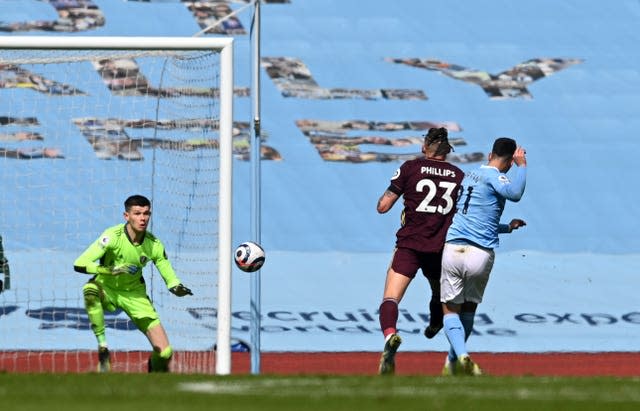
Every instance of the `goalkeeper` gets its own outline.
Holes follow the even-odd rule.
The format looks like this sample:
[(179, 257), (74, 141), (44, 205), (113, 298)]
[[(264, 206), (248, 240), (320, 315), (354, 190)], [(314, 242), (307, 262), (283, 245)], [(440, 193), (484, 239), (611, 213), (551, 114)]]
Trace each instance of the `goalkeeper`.
[(153, 348), (148, 364), (148, 372), (168, 372), (173, 352), (164, 328), (160, 322), (159, 316), (147, 295), (145, 281), (141, 271), (149, 261), (153, 261), (160, 273), (170, 292), (180, 297), (192, 294), (191, 290), (184, 286), (175, 273), (166, 255), (162, 242), (147, 230), (151, 215), (151, 203), (146, 197), (139, 195), (132, 195), (124, 203), (124, 218), (127, 222), (106, 229), (74, 262), (74, 271), (92, 275), (91, 279), (83, 287), (84, 301), (91, 327), (97, 339), (98, 345), (99, 372), (108, 372), (111, 367), (108, 347), (105, 331), (104, 309), (111, 312), (119, 308), (125, 312), (135, 324), (147, 337)]

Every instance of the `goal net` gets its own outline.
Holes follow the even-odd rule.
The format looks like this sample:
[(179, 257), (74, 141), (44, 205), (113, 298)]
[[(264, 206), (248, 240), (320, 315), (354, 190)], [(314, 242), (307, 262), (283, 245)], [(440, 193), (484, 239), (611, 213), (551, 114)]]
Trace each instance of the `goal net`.
[[(232, 148), (233, 44), (230, 38), (18, 37), (0, 37), (0, 225), (4, 263), (0, 278), (7, 288), (0, 296), (0, 370), (11, 371), (83, 372), (96, 370), (97, 346), (83, 305), (82, 286), (91, 277), (73, 272), (73, 260), (108, 227), (123, 222), (123, 202), (130, 194), (143, 194), (152, 200), (151, 232), (161, 239), (178, 276), (195, 294), (180, 299), (170, 294), (152, 263), (144, 271), (148, 294), (159, 313), (174, 351), (173, 372), (230, 374), (230, 312)], [(151, 346), (123, 312), (104, 313), (113, 371), (130, 372), (144, 371)]]

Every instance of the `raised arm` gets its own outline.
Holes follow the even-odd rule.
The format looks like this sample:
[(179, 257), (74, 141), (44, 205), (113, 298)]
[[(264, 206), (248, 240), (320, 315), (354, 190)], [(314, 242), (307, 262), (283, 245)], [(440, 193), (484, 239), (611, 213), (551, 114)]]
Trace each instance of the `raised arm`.
[(526, 152), (522, 147), (518, 147), (514, 153), (513, 158), (513, 162), (517, 167), (516, 175), (513, 181), (509, 181), (508, 179), (504, 179), (503, 175), (498, 178), (498, 183), (493, 186), (499, 194), (508, 200), (516, 202), (520, 200), (524, 192), (526, 184), (526, 171), (527, 167)]

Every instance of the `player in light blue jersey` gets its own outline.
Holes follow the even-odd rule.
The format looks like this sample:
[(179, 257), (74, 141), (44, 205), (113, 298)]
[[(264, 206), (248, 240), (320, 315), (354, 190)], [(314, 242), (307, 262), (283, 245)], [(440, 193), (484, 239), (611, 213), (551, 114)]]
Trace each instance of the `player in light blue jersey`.
[[(466, 174), (462, 184), (462, 190), (458, 198), (457, 211), (448, 230), (442, 258), (441, 293), (444, 315), (444, 330), (451, 346), (443, 371), (444, 375), (460, 374), (479, 375), (483, 372), (471, 359), (467, 351), (465, 343), (472, 331), (477, 304), (481, 303), (494, 261), (494, 248), (499, 246), (498, 233), (510, 233), (527, 223), (521, 219), (512, 219), (509, 224), (501, 224), (500, 220), (507, 200), (518, 202), (524, 193), (526, 182), (526, 151), (510, 138), (503, 137), (496, 139), (486, 165)], [(506, 174), (514, 163), (518, 167), (512, 181)]]

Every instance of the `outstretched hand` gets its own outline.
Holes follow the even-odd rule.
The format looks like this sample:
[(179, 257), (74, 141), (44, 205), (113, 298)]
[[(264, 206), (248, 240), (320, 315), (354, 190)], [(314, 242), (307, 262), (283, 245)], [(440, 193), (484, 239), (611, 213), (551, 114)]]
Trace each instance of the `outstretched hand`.
[(526, 223), (524, 220), (520, 219), (512, 219), (509, 225), (510, 230), (512, 231), (526, 225)]
[(181, 297), (188, 295), (193, 295), (192, 291), (188, 288), (182, 284), (179, 284), (175, 286), (170, 288), (169, 291), (175, 295)]

